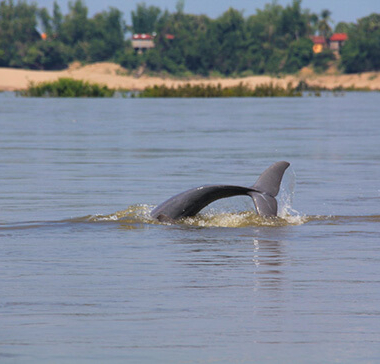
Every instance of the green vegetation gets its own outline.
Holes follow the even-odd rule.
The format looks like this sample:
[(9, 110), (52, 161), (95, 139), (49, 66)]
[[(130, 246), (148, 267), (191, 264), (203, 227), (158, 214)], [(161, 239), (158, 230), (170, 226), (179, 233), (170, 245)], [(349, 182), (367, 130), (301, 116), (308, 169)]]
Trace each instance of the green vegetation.
[(312, 62), (313, 67), (316, 73), (322, 73), (326, 71), (331, 63), (331, 62), (335, 60), (335, 56), (333, 52), (330, 50), (325, 50), (320, 53), (314, 55)]
[(203, 84), (195, 85), (188, 83), (184, 85), (176, 87), (168, 87), (164, 85), (148, 87), (140, 92), (134, 92), (130, 93), (125, 90), (115, 90), (99, 84), (93, 84), (80, 80), (76, 80), (68, 78), (61, 78), (56, 81), (50, 82), (45, 82), (37, 84), (31, 83), (27, 90), (19, 91), (17, 95), (29, 97), (113, 97), (116, 93), (123, 97), (158, 98), (206, 98), (229, 97), (301, 97), (304, 92), (308, 92), (310, 96), (321, 96), (321, 91), (332, 91), (334, 94), (349, 91), (372, 91), (367, 88), (357, 88), (353, 86), (348, 87), (338, 86), (331, 90), (321, 87), (311, 86), (303, 80), (295, 87), (289, 82), (285, 88), (272, 83), (266, 84), (260, 84), (253, 89), (242, 82), (235, 86), (227, 87), (222, 88), (221, 84), (213, 85), (207, 85)]
[[(244, 16), (242, 12), (231, 8), (215, 19), (202, 15), (185, 14), (183, 0), (179, 0), (174, 12), (164, 11), (157, 7), (140, 3), (131, 14), (132, 24), (126, 25), (124, 15), (119, 9), (110, 8), (89, 18), (88, 9), (83, 0), (68, 1), (68, 12), (65, 16), (55, 1), (52, 13), (47, 10), (25, 0), (0, 0), (0, 67), (10, 67), (51, 70), (63, 69), (71, 62), (89, 63), (103, 61), (114, 61), (131, 70), (141, 69), (151, 72), (176, 75), (209, 75), (215, 73), (230, 77), (246, 74), (272, 74), (295, 73), (305, 66), (311, 65), (319, 72), (323, 72), (331, 62), (338, 62), (342, 70), (349, 73), (380, 70), (380, 14), (373, 14), (358, 20), (357, 24), (340, 23), (333, 29), (331, 25), (331, 12), (326, 9), (317, 15), (301, 7), (302, 0), (289, 0), (289, 5), (281, 6), (275, 0), (253, 14)], [(318, 34), (329, 38), (333, 32), (348, 32), (349, 39), (342, 48), (340, 60), (335, 60), (330, 51), (313, 54), (310, 36)], [(156, 34), (154, 41), (155, 47), (140, 54), (134, 50), (130, 41), (131, 33), (143, 33)]]
[(242, 83), (236, 86), (222, 88), (220, 84), (216, 86), (208, 85), (193, 85), (187, 84), (183, 86), (174, 87), (160, 86), (155, 86), (147, 88), (139, 94), (139, 97), (187, 97), (185, 98), (194, 97), (200, 97), (204, 98), (213, 97), (299, 97), (303, 94), (295, 88), (294, 89), (290, 83), (285, 88), (277, 85), (267, 84), (258, 85), (255, 89), (252, 89)]
[(339, 85), (335, 87), (330, 89), (325, 87), (310, 85), (308, 83), (304, 81), (300, 81), (295, 90), (302, 92), (310, 92), (314, 94), (317, 93), (319, 94), (316, 96), (320, 96), (321, 91), (337, 93), (350, 92), (365, 92), (380, 91), (379, 89), (371, 89), (368, 87), (356, 87), (355, 85), (345, 86)]
[(45, 8), (39, 9), (35, 4), (29, 5), (25, 0), (1, 0), (0, 5), (0, 66), (33, 69), (55, 70), (65, 68), (71, 62), (75, 60), (86, 62), (106, 61), (114, 58), (117, 52), (121, 52), (126, 47), (125, 36), (126, 27), (122, 18), (122, 14), (119, 10), (112, 8), (96, 15), (92, 18), (88, 19), (88, 10), (83, 1), (68, 2), (69, 12), (64, 17), (58, 5), (55, 1), (52, 16)]
[(31, 83), (27, 90), (18, 92), (21, 96), (38, 97), (113, 97), (116, 91), (105, 86), (96, 84), (91, 84), (81, 80), (76, 80), (68, 78), (61, 78), (56, 81), (50, 82), (45, 82), (37, 84)]
[(369, 71), (376, 71), (380, 70), (380, 14), (372, 14), (369, 16), (358, 20), (358, 24), (351, 24), (347, 29), (349, 40), (342, 48), (341, 61), (342, 68), (348, 73), (357, 73)]

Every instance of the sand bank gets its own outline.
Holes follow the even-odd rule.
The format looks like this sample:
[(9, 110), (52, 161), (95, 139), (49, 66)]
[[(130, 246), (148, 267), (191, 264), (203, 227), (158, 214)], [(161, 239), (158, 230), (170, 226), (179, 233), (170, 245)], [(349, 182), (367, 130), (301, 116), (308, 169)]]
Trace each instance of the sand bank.
[(195, 79), (189, 80), (143, 76), (137, 78), (132, 75), (128, 75), (128, 72), (120, 66), (112, 63), (97, 63), (81, 67), (79, 66), (73, 66), (68, 69), (61, 71), (37, 71), (6, 68), (0, 68), (0, 90), (7, 91), (12, 91), (26, 89), (29, 83), (33, 82), (37, 83), (45, 81), (52, 81), (62, 77), (68, 77), (106, 85), (112, 88), (117, 88), (133, 90), (141, 90), (149, 86), (158, 85), (176, 86), (184, 83), (199, 84), (210, 84), (217, 85), (219, 82), (223, 87), (236, 85), (242, 82), (253, 88), (260, 84), (267, 84), (271, 82), (285, 87), (290, 81), (295, 87), (299, 81), (306, 81), (309, 85), (325, 87), (331, 89), (338, 86), (349, 87), (353, 86), (359, 88), (366, 87), (372, 89), (380, 90), (380, 72), (371, 72), (359, 74), (342, 75), (338, 74), (331, 74), (317, 75), (306, 69), (302, 71), (297, 75), (287, 76), (281, 78), (266, 76), (255, 76), (240, 78), (229, 78)]

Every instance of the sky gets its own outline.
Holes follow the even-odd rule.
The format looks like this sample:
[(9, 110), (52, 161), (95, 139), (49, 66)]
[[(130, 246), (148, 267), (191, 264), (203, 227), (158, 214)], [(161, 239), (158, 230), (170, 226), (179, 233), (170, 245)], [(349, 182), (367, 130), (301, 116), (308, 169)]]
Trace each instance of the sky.
[[(319, 14), (324, 9), (329, 9), (332, 13), (331, 17), (335, 25), (340, 21), (349, 22), (356, 22), (357, 19), (368, 15), (372, 13), (380, 13), (380, 0), (303, 0), (301, 5), (303, 9), (308, 8), (313, 12)], [(185, 4), (184, 13), (204, 14), (214, 19), (219, 16), (230, 7), (239, 10), (243, 10), (244, 17), (255, 13), (257, 9), (263, 9), (266, 4), (271, 2), (271, 0), (185, 0)], [(147, 6), (152, 5), (157, 6), (163, 10), (167, 9), (171, 12), (175, 11), (177, 0), (84, 0), (85, 3), (89, 10), (89, 15), (92, 16), (96, 13), (106, 10), (110, 7), (115, 7), (124, 13), (126, 22), (130, 24), (130, 14), (132, 10), (135, 10), (138, 3), (145, 2)], [(46, 7), (51, 13), (53, 6), (54, 0), (32, 0), (40, 7)], [(68, 4), (69, 0), (57, 0), (63, 14), (68, 12)], [(292, 0), (277, 0), (278, 4), (285, 6), (292, 3)]]

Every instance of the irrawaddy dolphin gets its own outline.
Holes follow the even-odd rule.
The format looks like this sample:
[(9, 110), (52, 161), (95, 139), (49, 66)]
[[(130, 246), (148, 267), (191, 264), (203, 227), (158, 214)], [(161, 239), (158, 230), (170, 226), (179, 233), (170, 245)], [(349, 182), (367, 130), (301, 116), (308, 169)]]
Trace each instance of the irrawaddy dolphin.
[(283, 174), (290, 164), (284, 160), (273, 164), (262, 173), (255, 184), (250, 187), (245, 187), (229, 185), (206, 185), (191, 189), (174, 196), (162, 203), (152, 210), (151, 215), (153, 218), (163, 222), (172, 222), (179, 219), (196, 215), (198, 212), (211, 203), (219, 199), (241, 195), (247, 195), (251, 197), (257, 212), (261, 216), (268, 217), (277, 216), (277, 202), (275, 198), (278, 194)]

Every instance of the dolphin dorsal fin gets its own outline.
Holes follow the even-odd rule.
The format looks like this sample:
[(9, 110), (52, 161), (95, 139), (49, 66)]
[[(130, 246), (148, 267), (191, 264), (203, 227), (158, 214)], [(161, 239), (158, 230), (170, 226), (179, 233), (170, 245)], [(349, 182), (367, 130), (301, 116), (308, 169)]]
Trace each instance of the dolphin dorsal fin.
[(268, 194), (273, 197), (274, 197), (278, 194), (282, 178), (285, 171), (289, 166), (291, 164), (283, 160), (275, 163), (266, 169), (260, 176), (255, 184), (251, 188), (259, 192)]

